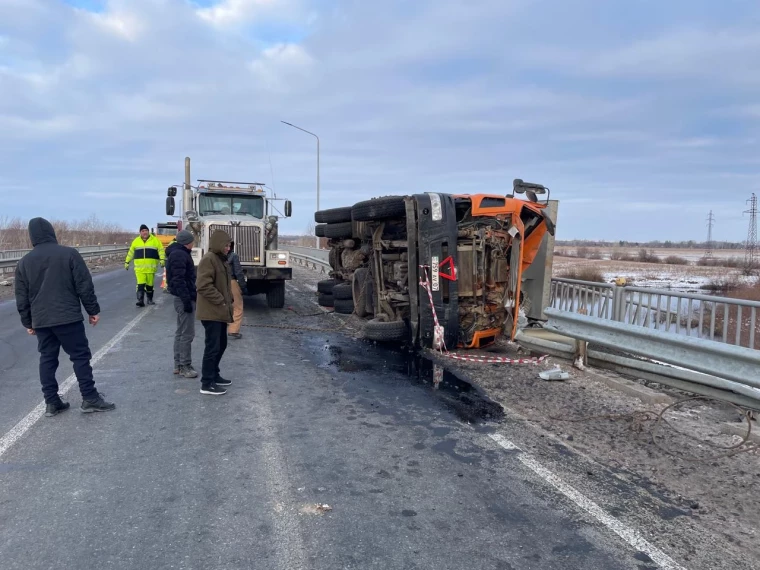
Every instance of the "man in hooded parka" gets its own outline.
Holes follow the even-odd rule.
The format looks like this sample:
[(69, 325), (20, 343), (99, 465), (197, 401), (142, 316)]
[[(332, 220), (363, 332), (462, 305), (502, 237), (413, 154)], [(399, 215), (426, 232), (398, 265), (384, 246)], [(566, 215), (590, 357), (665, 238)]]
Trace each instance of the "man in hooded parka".
[(84, 325), (83, 306), (89, 317), (89, 323), (94, 326), (98, 323), (100, 310), (90, 272), (81, 255), (76, 249), (58, 244), (53, 226), (44, 218), (38, 217), (30, 220), (28, 227), (33, 249), (21, 259), (16, 267), (14, 285), (17, 308), (23, 325), (29, 334), (37, 337), (40, 356), (39, 368), (40, 380), (46, 405), (46, 416), (51, 417), (68, 409), (71, 404), (62, 401), (58, 391), (56, 372), (59, 365), (59, 355), (61, 346), (71, 359), (82, 397), (81, 412), (101, 412), (115, 409), (115, 405), (104, 400), (103, 395), (96, 390), (90, 361), (91, 353)]

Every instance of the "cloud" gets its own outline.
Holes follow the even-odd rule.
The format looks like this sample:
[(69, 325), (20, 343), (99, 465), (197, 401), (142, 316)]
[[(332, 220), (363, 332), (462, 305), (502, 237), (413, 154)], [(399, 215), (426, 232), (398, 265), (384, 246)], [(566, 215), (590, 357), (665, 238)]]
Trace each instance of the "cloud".
[(196, 9), (199, 17), (208, 22), (221, 27), (236, 25), (254, 20), (259, 15), (266, 14), (279, 5), (283, 4), (282, 0), (222, 0), (216, 4), (209, 6)]
[[(146, 219), (162, 220), (165, 188), (182, 180), (184, 156), (192, 157), (194, 177), (260, 178), (294, 201), (294, 218), (283, 223), (282, 233), (302, 232), (312, 219), (316, 193), (316, 140), (279, 122), (286, 120), (320, 135), (321, 207), (341, 206), (376, 195), (427, 191), (462, 192), (509, 192), (514, 177), (545, 183), (560, 202), (560, 238), (606, 237), (610, 239), (703, 239), (705, 213), (722, 208), (716, 238), (741, 240), (746, 233), (745, 200), (760, 184), (758, 153), (760, 105), (760, 38), (748, 25), (760, 10), (747, 2), (731, 16), (707, 1), (637, 2), (635, 6), (594, 0), (580, 0), (571, 7), (560, 0), (436, 0), (371, 2), (284, 0), (5, 0), (0, 3), (0, 190), (15, 214), (81, 218), (92, 213), (130, 227)], [(36, 200), (8, 200), (18, 186), (33, 185)]]

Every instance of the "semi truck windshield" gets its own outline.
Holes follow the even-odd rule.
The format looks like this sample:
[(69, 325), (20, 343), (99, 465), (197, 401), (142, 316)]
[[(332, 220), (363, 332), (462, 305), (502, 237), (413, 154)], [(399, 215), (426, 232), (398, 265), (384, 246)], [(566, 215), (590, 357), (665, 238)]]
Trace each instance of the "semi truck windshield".
[(199, 200), (199, 213), (201, 216), (212, 215), (226, 215), (249, 216), (259, 218), (263, 218), (264, 212), (264, 199), (260, 196), (232, 195), (215, 194), (201, 194)]

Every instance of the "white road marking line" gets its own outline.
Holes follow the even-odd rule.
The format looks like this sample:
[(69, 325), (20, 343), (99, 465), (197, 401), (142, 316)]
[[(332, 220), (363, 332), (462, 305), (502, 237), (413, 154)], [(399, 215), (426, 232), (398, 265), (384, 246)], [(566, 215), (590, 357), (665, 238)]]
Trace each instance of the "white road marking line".
[[(21, 439), (38, 420), (43, 417), (46, 407), (44, 400), (39, 404), (7, 433), (0, 438), (0, 458), (20, 439)], [(116, 334), (113, 338), (94, 354), (91, 360), (91, 364), (93, 367), (147, 315), (151, 312), (151, 309), (142, 310), (138, 315)], [(65, 395), (76, 382), (76, 376), (72, 373), (63, 383), (59, 385), (59, 393)]]
[(663, 570), (687, 570), (666, 554), (649, 542), (638, 532), (607, 513), (594, 502), (565, 482), (541, 464), (510, 441), (500, 434), (491, 434), (488, 436), (504, 449), (512, 451), (516, 450), (521, 452), (515, 457), (524, 465), (547, 482), (606, 527), (615, 533), (633, 548), (647, 554)]

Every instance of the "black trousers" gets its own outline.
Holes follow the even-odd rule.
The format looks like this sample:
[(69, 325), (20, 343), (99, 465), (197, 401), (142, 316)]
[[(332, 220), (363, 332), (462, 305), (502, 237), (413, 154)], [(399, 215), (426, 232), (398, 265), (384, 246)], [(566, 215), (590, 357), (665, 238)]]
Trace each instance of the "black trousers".
[(39, 371), (42, 390), (46, 403), (53, 403), (59, 400), (58, 391), (59, 387), (56, 378), (56, 372), (59, 365), (59, 355), (61, 346), (70, 357), (83, 399), (94, 399), (98, 397), (98, 393), (95, 387), (92, 368), (90, 363), (91, 353), (85, 331), (84, 323), (79, 322), (52, 327), (35, 329), (40, 356)]
[(201, 381), (203, 386), (207, 386), (214, 382), (219, 377), (220, 373), (219, 364), (227, 346), (227, 331), (228, 323), (222, 322), (201, 320), (205, 333), (205, 343), (202, 367)]

